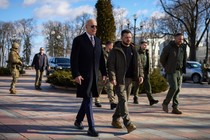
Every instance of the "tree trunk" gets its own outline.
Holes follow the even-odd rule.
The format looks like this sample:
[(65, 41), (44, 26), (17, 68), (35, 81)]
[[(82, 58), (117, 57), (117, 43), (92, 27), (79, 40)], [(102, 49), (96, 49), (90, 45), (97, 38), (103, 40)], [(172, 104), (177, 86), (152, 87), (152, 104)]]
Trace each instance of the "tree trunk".
[(196, 45), (195, 45), (196, 43), (195, 39), (195, 35), (191, 35), (190, 38), (190, 44), (189, 42), (190, 46), (190, 51), (189, 60), (192, 61), (196, 61)]

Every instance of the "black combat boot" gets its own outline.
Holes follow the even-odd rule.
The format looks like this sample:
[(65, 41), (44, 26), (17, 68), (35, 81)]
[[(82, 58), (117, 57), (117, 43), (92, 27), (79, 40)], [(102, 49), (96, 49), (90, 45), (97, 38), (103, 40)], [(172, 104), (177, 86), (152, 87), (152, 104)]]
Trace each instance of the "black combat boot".
[(156, 100), (153, 99), (153, 100), (148, 101), (150, 102), (150, 106), (151, 106), (158, 103), (160, 101)]
[(134, 105), (135, 104), (139, 104), (138, 99), (138, 97), (134, 97), (133, 100)]
[(115, 103), (111, 103), (110, 106), (111, 111), (112, 110), (116, 108), (117, 104)]
[(176, 107), (174, 107), (172, 111), (173, 114), (182, 114), (182, 112)]

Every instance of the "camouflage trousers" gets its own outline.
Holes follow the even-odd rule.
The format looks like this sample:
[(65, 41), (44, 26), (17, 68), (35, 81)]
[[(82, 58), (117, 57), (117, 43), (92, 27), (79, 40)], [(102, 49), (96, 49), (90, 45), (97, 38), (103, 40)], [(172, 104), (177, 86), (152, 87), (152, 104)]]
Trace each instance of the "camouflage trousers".
[(96, 97), (95, 99), (95, 103), (100, 103), (100, 95), (101, 95), (103, 90), (107, 93), (108, 97), (110, 103), (115, 103), (114, 88), (113, 84), (111, 84), (108, 80), (106, 84), (105, 85), (102, 81), (102, 77), (99, 77), (98, 85), (98, 89), (99, 97)]
[(16, 93), (16, 84), (18, 80), (20, 74), (18, 69), (11, 69), (10, 72), (11, 70), (12, 79), (10, 87), (10, 93)]

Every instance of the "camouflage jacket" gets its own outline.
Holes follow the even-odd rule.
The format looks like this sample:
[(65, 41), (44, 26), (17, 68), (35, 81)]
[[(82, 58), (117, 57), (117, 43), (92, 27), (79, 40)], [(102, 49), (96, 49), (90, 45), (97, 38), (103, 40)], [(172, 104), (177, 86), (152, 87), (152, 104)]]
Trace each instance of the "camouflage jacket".
[(18, 52), (17, 53), (17, 49), (11, 48), (10, 50), (8, 62), (8, 65), (10, 69), (14, 69), (18, 68), (18, 65), (19, 67), (22, 63), (21, 59)]

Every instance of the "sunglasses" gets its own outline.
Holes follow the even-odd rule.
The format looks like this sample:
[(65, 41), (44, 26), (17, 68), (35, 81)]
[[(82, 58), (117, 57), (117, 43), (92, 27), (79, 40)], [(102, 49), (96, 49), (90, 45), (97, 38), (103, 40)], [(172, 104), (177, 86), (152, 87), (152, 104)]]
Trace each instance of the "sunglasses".
[(97, 28), (97, 25), (92, 25), (89, 27), (93, 28)]

